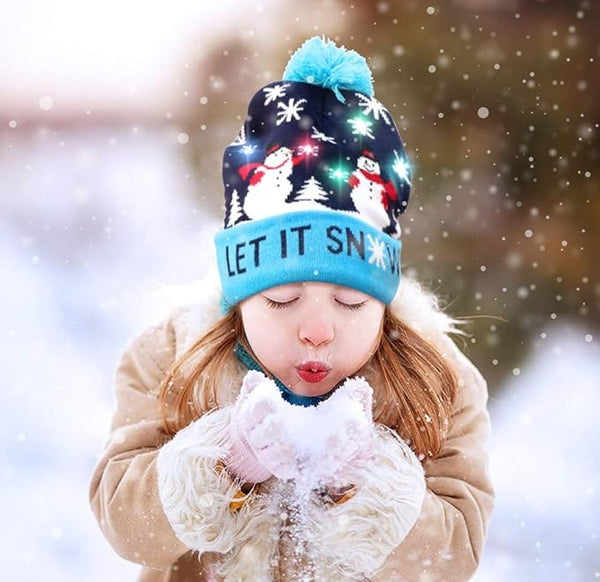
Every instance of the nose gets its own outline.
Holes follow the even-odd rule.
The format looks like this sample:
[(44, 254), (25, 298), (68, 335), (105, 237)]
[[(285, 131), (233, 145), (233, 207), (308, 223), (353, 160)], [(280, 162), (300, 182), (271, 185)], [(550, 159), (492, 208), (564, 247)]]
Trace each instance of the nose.
[(317, 318), (308, 318), (299, 326), (299, 338), (304, 343), (316, 347), (328, 344), (333, 340), (335, 336), (333, 323), (322, 317)]

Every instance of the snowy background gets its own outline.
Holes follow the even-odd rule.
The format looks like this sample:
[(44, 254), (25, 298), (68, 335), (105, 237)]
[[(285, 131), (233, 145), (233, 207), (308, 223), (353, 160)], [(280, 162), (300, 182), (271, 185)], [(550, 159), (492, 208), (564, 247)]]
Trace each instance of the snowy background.
[[(128, 338), (160, 315), (165, 306), (155, 297), (163, 285), (183, 285), (203, 275), (220, 212), (219, 151), (235, 134), (243, 108), (227, 102), (234, 91), (245, 86), (242, 103), (259, 84), (276, 78), (281, 67), (270, 51), (293, 49), (305, 35), (323, 31), (334, 36), (348, 24), (343, 15), (327, 25), (327, 10), (344, 11), (334, 2), (311, 4), (286, 17), (280, 37), (264, 33), (283, 13), (277, 2), (258, 4), (250, 25), (236, 6), (197, 9), (186, 1), (168, 13), (139, 2), (80, 5), (64, 0), (50, 10), (41, 1), (29, 0), (14, 8), (1, 0), (0, 75), (0, 256), (2, 268), (0, 353), (8, 381), (3, 391), (0, 451), (2, 580), (7, 582), (133, 580), (138, 567), (121, 560), (104, 541), (87, 505), (89, 476), (107, 432), (113, 406), (111, 380), (118, 356)], [(470, 351), (486, 376), (495, 378), (490, 403), (494, 432), (490, 447), (498, 500), (484, 559), (476, 582), (516, 581), (579, 582), (600, 580), (600, 347), (597, 310), (592, 303), (569, 318), (553, 305), (522, 347), (523, 360), (508, 360), (492, 327), (475, 327)], [(472, 184), (493, 175), (464, 166), (460, 178), (474, 193), (469, 203), (476, 209), (494, 204)], [(463, 313), (490, 313), (490, 305), (479, 311), (480, 296), (464, 294)], [(409, 253), (410, 270), (427, 275), (428, 250), (422, 255)], [(426, 22), (440, 7), (404, 3)], [(243, 20), (240, 35), (223, 49), (221, 35)], [(398, 123), (411, 135), (423, 120), (403, 114)], [(469, 221), (444, 217), (447, 232), (461, 231)], [(210, 64), (225, 52), (236, 57), (228, 69)], [(534, 292), (527, 274), (522, 274), (521, 297)], [(426, 145), (410, 148), (408, 154), (424, 162)], [(455, 291), (448, 282), (433, 281), (453, 300)], [(414, 217), (429, 199), (416, 197)], [(420, 245), (408, 228), (406, 247)], [(216, 121), (215, 101), (227, 123)], [(510, 362), (502, 375), (497, 371), (504, 360)], [(517, 13), (519, 2), (504, 3)], [(502, 230), (503, 226), (491, 222), (486, 228)], [(421, 183), (431, 179), (421, 168)], [(480, 259), (474, 255), (475, 270), (480, 271)]]

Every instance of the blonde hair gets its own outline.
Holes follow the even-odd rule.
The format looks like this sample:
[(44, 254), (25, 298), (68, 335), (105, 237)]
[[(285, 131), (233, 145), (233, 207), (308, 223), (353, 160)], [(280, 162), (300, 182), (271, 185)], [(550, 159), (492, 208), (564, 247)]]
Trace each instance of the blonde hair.
[[(381, 338), (372, 358), (358, 373), (366, 376), (374, 391), (374, 420), (396, 430), (421, 457), (434, 457), (440, 452), (448, 432), (452, 407), (457, 391), (457, 379), (452, 369), (436, 348), (428, 343), (387, 308), (383, 318)], [(161, 385), (159, 398), (165, 430), (170, 434), (174, 434), (213, 408), (223, 405), (223, 370), (229, 369), (235, 361), (234, 348), (238, 341), (252, 354), (246, 339), (239, 310), (235, 308), (205, 332), (174, 364)]]

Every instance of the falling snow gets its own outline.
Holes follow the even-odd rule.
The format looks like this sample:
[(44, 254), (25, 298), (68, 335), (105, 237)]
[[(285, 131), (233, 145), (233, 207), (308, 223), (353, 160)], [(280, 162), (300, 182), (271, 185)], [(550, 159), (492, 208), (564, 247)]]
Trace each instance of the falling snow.
[[(211, 235), (221, 220), (220, 149), (240, 128), (249, 96), (263, 85), (277, 81), (288, 52), (307, 32), (356, 39), (373, 69), (377, 99), (387, 106), (406, 144), (406, 157), (393, 170), (412, 181), (411, 201), (401, 218), (403, 273), (419, 278), (438, 293), (451, 314), (465, 318), (467, 335), (458, 341), (488, 379), (493, 428), (491, 450), (498, 500), (477, 582), (585, 582), (598, 579), (599, 441), (600, 284), (595, 253), (599, 247), (600, 127), (597, 24), (600, 4), (590, 0), (557, 3), (492, 0), (486, 3), (461, 0), (449, 3), (388, 2), (323, 4), (309, 0), (288, 13), (284, 3), (263, 3), (240, 13), (218, 4), (214, 17), (185, 2), (165, 11), (146, 6), (147, 27), (130, 43), (140, 13), (123, 6), (122, 23), (106, 43), (111, 10), (80, 11), (75, 4), (59, 5), (50, 29), (42, 2), (35, 0), (27, 14), (6, 20), (0, 44), (10, 58), (0, 73), (4, 118), (0, 132), (2, 182), (0, 253), (9, 276), (3, 280), (2, 338), (8, 382), (4, 397), (2, 477), (4, 490), (10, 500), (2, 517), (12, 526), (3, 539), (6, 579), (28, 582), (43, 573), (44, 580), (135, 580), (138, 567), (119, 558), (102, 538), (87, 506), (86, 489), (92, 465), (106, 435), (113, 404), (111, 382), (118, 355), (129, 336), (163, 314), (150, 297), (158, 282), (182, 284), (203, 274)], [(302, 116), (302, 103), (285, 101), (285, 82), (259, 94), (282, 125)], [(362, 118), (352, 125), (355, 136), (371, 139), (376, 110), (365, 97)], [(307, 125), (307, 136), (326, 146), (334, 138)], [(328, 172), (343, 183), (349, 177), (346, 159)], [(383, 250), (374, 244), (369, 249), (373, 262), (385, 265)], [(234, 141), (243, 156), (251, 147), (242, 131)]]

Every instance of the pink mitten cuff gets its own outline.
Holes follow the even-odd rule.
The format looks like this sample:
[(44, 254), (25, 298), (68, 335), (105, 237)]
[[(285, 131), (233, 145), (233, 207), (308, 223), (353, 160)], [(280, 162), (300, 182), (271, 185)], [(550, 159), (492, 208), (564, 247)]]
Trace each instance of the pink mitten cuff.
[(246, 483), (259, 483), (274, 475), (279, 478), (290, 478), (295, 470), (295, 457), (293, 448), (285, 437), (285, 410), (288, 405), (283, 400), (275, 383), (258, 371), (249, 371), (245, 377), (231, 417), (231, 444), (230, 453), (224, 460), (231, 473)]
[(271, 472), (262, 465), (245, 439), (238, 437), (233, 440), (230, 451), (224, 461), (230, 474), (234, 476), (244, 483), (259, 483), (264, 481), (272, 476)]

